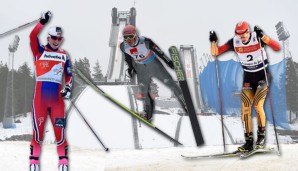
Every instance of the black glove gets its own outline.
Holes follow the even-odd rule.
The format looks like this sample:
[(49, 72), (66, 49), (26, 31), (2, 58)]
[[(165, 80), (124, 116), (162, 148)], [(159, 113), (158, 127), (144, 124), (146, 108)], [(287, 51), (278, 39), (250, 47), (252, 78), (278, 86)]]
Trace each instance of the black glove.
[(167, 61), (169, 62), (166, 62), (168, 66), (172, 69), (174, 69), (174, 65), (172, 61)]
[(214, 31), (210, 31), (209, 34), (209, 40), (212, 42), (217, 42), (218, 40), (216, 33)]
[(254, 30), (259, 38), (262, 38), (264, 35), (263, 31), (260, 27), (256, 26), (255, 25)]
[(48, 22), (51, 16), (52, 15), (50, 11), (46, 11), (48, 12), (42, 12), (41, 18), (40, 21), (41, 24), (44, 25)]
[(71, 89), (67, 84), (65, 87), (61, 92), (61, 97), (66, 98), (64, 99), (69, 99), (71, 94)]
[(130, 78), (132, 78), (134, 74), (135, 73), (136, 73), (135, 69), (133, 68), (128, 68), (127, 71)]

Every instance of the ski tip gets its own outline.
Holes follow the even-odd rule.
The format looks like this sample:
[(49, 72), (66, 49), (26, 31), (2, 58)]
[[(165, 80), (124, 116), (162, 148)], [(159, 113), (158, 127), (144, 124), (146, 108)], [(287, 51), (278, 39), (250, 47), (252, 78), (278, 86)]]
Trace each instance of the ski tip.
[(192, 156), (185, 155), (181, 154), (181, 157), (184, 159), (189, 160), (196, 159), (196, 157)]
[(172, 54), (177, 54), (178, 52), (177, 48), (175, 47), (177, 46), (172, 46), (169, 48), (169, 52), (172, 57)]

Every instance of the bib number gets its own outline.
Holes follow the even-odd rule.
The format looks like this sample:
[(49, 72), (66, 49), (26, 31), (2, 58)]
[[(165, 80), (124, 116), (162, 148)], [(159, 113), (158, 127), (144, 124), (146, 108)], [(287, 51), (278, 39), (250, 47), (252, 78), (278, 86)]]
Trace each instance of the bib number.
[(141, 54), (139, 55), (134, 55), (135, 57), (135, 59), (142, 58), (140, 59), (145, 58), (145, 56)]
[(253, 61), (253, 56), (251, 55), (247, 55), (248, 60), (246, 61)]

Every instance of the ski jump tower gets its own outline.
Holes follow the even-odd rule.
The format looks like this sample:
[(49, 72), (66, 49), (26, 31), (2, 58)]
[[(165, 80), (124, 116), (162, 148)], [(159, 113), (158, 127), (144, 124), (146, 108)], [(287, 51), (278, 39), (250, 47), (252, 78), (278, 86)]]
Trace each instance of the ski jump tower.
[(13, 87), (14, 83), (13, 80), (14, 80), (13, 76), (14, 76), (13, 72), (14, 58), (14, 54), (17, 50), (19, 43), (20, 39), (19, 36), (15, 35), (14, 40), (10, 43), (8, 48), (9, 50), (8, 68), (9, 70), (7, 77), (6, 95), (5, 102), (5, 106), (3, 122), (3, 128), (7, 129), (11, 128), (15, 128), (14, 117), (14, 94)]
[(194, 105), (195, 109), (197, 113), (201, 113), (201, 105), (200, 89), (198, 75), (198, 66), (196, 52), (193, 46), (194, 45), (181, 45), (180, 48), (180, 53), (182, 60), (183, 66), (184, 64), (185, 73), (188, 84)]
[(125, 76), (126, 65), (125, 67), (125, 61), (122, 53), (119, 47), (120, 43), (123, 41), (122, 32), (123, 28), (127, 25), (136, 25), (136, 10), (134, 7), (130, 8), (130, 11), (118, 11), (116, 7), (112, 8), (112, 22), (110, 36), (109, 45), (111, 48), (109, 65), (106, 77), (108, 82), (126, 82), (130, 80)]

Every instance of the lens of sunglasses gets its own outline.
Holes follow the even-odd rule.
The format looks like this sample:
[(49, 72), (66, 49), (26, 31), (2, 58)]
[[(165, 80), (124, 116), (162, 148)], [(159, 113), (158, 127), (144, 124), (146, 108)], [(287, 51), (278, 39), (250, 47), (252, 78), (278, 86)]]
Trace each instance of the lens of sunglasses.
[(53, 40), (57, 40), (60, 41), (64, 38), (63, 37), (51, 36), (52, 41)]

